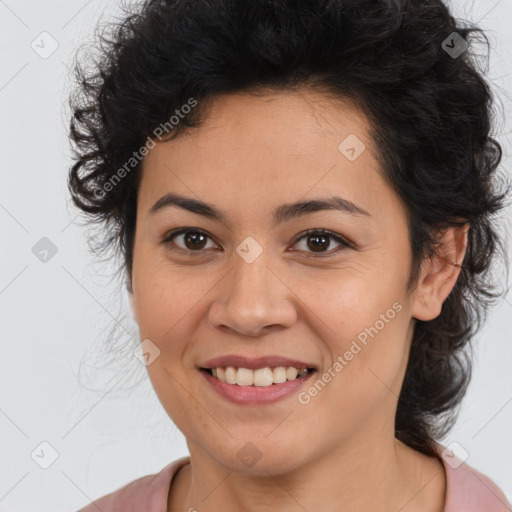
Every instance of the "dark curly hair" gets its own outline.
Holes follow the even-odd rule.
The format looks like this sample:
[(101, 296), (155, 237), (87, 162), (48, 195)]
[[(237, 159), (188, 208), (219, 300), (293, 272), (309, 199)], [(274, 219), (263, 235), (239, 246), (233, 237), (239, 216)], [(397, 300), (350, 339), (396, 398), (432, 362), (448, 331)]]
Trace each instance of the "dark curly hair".
[[(434, 440), (444, 437), (453, 426), (471, 375), (470, 344), (488, 309), (500, 294), (491, 279), (491, 265), (499, 252), (508, 260), (495, 223), (496, 213), (505, 206), (506, 193), (499, 189), (497, 170), (502, 157), (501, 145), (491, 137), (494, 99), (470, 45), (479, 41), (488, 49), (488, 39), (480, 28), (456, 20), (440, 0), (148, 0), (108, 27), (114, 30), (99, 32), (99, 46), (90, 66), (75, 64), (77, 85), (70, 99), (72, 114), (70, 129), (74, 159), (68, 180), (73, 202), (91, 222), (105, 226), (104, 236), (94, 250), (99, 253), (111, 248), (122, 259), (120, 267), (130, 290), (137, 193), (140, 177), (140, 161), (126, 172), (126, 163), (154, 132), (193, 97), (198, 104), (169, 132), (168, 139), (200, 124), (205, 117), (208, 103), (219, 94), (247, 91), (311, 88), (354, 102), (369, 119), (385, 178), (404, 203), (407, 211), (413, 262), (409, 287), (416, 285), (422, 260), (436, 252), (436, 236), (446, 227), (469, 224), (468, 246), (459, 277), (436, 319), (417, 322), (396, 415), (395, 436), (410, 447), (428, 455), (434, 455)], [(458, 56), (448, 50), (456, 48), (454, 37), (471, 44)], [(113, 187), (111, 178), (125, 165), (125, 172)]]

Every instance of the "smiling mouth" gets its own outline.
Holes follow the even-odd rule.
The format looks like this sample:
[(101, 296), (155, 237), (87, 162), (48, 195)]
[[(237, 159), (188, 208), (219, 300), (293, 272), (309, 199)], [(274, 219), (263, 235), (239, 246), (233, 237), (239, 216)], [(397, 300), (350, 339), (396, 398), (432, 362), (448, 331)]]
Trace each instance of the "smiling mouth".
[(211, 376), (224, 383), (241, 386), (265, 387), (280, 384), (289, 381), (300, 379), (316, 371), (314, 368), (300, 368), (280, 366), (276, 367), (264, 367), (255, 370), (241, 367), (231, 367), (203, 368), (200, 370), (206, 372)]

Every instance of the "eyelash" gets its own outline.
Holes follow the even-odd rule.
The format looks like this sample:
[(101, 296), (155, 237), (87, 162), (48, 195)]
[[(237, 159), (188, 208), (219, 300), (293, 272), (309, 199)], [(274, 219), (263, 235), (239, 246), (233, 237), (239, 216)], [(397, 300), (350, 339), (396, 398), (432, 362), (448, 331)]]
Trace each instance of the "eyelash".
[[(355, 249), (354, 245), (342, 237), (328, 230), (322, 229), (310, 229), (300, 234), (293, 244), (294, 245), (304, 239), (313, 234), (320, 235), (326, 235), (331, 239), (340, 244), (342, 246), (335, 250), (319, 253), (308, 252), (308, 255), (314, 258), (328, 257), (338, 253), (339, 252), (344, 249)], [(199, 250), (195, 251), (171, 246), (172, 239), (184, 233), (194, 233), (201, 234), (211, 239), (211, 238), (207, 233), (200, 229), (194, 228), (180, 228), (180, 229), (172, 231), (166, 234), (160, 243), (169, 247), (167, 248), (172, 251), (176, 251), (189, 254), (193, 254), (195, 256), (200, 255), (204, 250)]]

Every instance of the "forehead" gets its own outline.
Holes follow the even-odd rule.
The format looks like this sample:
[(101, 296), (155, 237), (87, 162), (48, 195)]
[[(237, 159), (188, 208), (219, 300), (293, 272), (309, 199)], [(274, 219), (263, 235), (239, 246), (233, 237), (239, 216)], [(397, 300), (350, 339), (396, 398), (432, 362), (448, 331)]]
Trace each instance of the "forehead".
[(328, 153), (337, 153), (339, 143), (351, 133), (373, 146), (369, 136), (370, 125), (367, 119), (352, 101), (342, 98), (305, 89), (295, 91), (288, 90), (278, 91), (256, 91), (217, 96), (209, 100), (205, 109), (205, 118), (200, 127), (186, 130), (176, 139), (170, 142), (176, 145), (196, 146), (199, 151), (211, 151), (220, 146), (226, 152), (229, 148), (250, 150), (252, 146), (267, 147), (280, 154), (280, 149), (290, 154), (321, 159), (317, 149), (322, 149)]
[(204, 120), (199, 127), (186, 130), (175, 139), (157, 144), (144, 158), (139, 196), (141, 207), (148, 211), (165, 192), (174, 192), (205, 199), (212, 203), (227, 204), (241, 212), (248, 209), (252, 212), (262, 208), (264, 204), (274, 204), (336, 194), (361, 205), (385, 206), (386, 201), (393, 200), (391, 191), (382, 178), (380, 166), (369, 132), (371, 128), (365, 116), (350, 102), (310, 91), (282, 91), (265, 93), (243, 93), (219, 96), (213, 99), (206, 110)]

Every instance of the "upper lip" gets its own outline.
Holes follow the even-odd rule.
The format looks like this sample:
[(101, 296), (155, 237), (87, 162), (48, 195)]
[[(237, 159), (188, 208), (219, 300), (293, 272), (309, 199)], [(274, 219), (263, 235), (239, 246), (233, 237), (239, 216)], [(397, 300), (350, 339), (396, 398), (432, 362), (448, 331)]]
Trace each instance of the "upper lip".
[(267, 367), (279, 367), (279, 366), (300, 368), (310, 368), (317, 369), (314, 365), (306, 362), (276, 355), (272, 355), (253, 358), (240, 355), (225, 355), (209, 359), (199, 366), (208, 369), (229, 366), (239, 368), (257, 369)]

